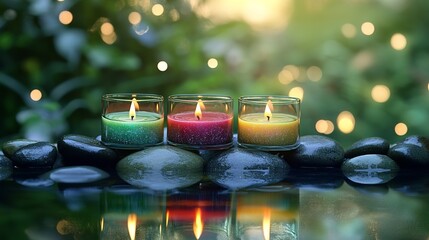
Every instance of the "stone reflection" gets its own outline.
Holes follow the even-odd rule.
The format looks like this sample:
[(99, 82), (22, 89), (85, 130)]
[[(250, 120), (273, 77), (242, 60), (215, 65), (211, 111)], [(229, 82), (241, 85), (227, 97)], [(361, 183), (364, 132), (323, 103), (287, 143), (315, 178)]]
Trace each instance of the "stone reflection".
[(130, 189), (126, 191), (107, 191), (103, 193), (102, 216), (100, 222), (100, 239), (201, 239), (215, 239), (219, 240), (226, 239), (283, 239), (299, 239), (298, 232), (299, 216), (299, 194), (297, 190), (291, 191), (287, 190), (275, 191), (263, 189), (254, 189), (243, 191), (227, 191), (223, 189), (194, 189), (190, 188), (179, 192), (149, 192), (139, 189)]

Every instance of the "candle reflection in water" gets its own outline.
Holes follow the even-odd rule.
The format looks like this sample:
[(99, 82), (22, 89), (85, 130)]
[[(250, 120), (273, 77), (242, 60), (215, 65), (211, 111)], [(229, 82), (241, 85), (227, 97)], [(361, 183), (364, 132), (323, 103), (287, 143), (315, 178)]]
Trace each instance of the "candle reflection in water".
[(200, 240), (211, 239), (262, 239), (266, 240), (273, 239), (298, 239), (298, 217), (299, 195), (297, 191), (283, 191), (275, 192), (251, 190), (234, 192), (226, 191), (208, 191), (191, 189), (186, 191), (181, 191), (157, 193), (145, 193), (141, 191), (137, 191), (131, 194), (122, 194), (118, 195), (112, 194), (107, 195), (101, 222), (101, 239), (196, 239)]

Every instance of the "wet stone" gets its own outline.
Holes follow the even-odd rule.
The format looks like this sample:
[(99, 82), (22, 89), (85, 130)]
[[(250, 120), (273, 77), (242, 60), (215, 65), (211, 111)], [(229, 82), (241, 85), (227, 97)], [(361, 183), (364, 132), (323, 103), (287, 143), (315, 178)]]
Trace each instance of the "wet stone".
[(88, 166), (72, 166), (70, 167), (64, 167), (56, 169), (51, 172), (49, 176), (53, 181), (60, 183), (73, 183), (77, 184), (82, 183), (88, 183), (98, 181), (109, 177), (109, 174), (102, 170), (94, 167)]
[(12, 174), (13, 170), (13, 165), (11, 161), (5, 156), (0, 151), (0, 180), (6, 179), (7, 178)]
[(298, 167), (339, 167), (344, 160), (344, 151), (341, 145), (336, 141), (330, 138), (324, 136), (316, 135), (308, 135), (300, 138), (300, 144), (297, 149), (290, 151), (282, 152), (278, 153), (279, 156), (287, 161), (291, 166)]
[(422, 136), (412, 135), (414, 136), (410, 136), (404, 139), (402, 143), (406, 144), (410, 144), (425, 148), (425, 149), (429, 151), (429, 138)]
[(274, 155), (269, 153), (238, 148), (232, 148), (218, 155), (209, 161), (206, 167), (208, 177), (215, 183), (226, 188), (233, 189), (239, 189), (249, 187), (261, 186), (279, 182), (285, 178), (289, 170), (289, 165), (282, 159)]
[(14, 153), (10, 158), (15, 166), (21, 168), (43, 168), (52, 167), (56, 160), (57, 156), (57, 149), (50, 143), (39, 142), (37, 143), (30, 144), (20, 148), (16, 151)]
[(352, 144), (345, 152), (345, 157), (347, 158), (351, 158), (362, 155), (369, 154), (382, 154), (386, 155), (389, 149), (389, 145), (388, 141), (382, 138), (378, 137), (371, 137), (369, 138), (365, 138), (358, 141)]
[(134, 186), (144, 188), (149, 188), (155, 190), (166, 190), (185, 187), (192, 185), (200, 181), (203, 175), (203, 160), (199, 155), (176, 147), (166, 145), (148, 148), (129, 155), (119, 161), (116, 167), (117, 172), (121, 179)]
[(115, 151), (107, 147), (97, 140), (96, 139), (81, 135), (65, 135), (62, 139), (57, 142), (58, 150), (62, 157), (64, 165), (72, 166), (85, 165), (94, 166), (102, 168), (109, 168), (114, 167), (117, 161), (118, 157)]
[(421, 147), (417, 145), (413, 144), (399, 143), (389, 149), (388, 156), (397, 162), (400, 167), (407, 168), (429, 168), (429, 151), (425, 147)]
[(361, 184), (380, 184), (385, 183), (391, 180), (396, 176), (399, 169), (398, 165), (392, 159), (385, 155), (377, 154), (367, 154), (348, 159), (343, 163), (341, 168), (344, 174), (350, 181)]
[(17, 139), (15, 140), (9, 141), (3, 144), (2, 148), (3, 154), (9, 158), (11, 158), (15, 153), (15, 152), (23, 147), (27, 146), (31, 144), (37, 143), (37, 141), (26, 139)]

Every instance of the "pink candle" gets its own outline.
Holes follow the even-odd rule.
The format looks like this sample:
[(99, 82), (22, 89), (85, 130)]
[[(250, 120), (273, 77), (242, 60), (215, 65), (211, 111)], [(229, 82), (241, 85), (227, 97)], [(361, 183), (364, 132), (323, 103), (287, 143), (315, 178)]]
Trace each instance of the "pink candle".
[(168, 141), (174, 144), (199, 145), (199, 146), (222, 145), (232, 143), (232, 126), (233, 120), (232, 116), (221, 112), (203, 112), (202, 117), (198, 118), (195, 116), (195, 112), (189, 112), (185, 112), (167, 115), (167, 124), (168, 126), (167, 131)]

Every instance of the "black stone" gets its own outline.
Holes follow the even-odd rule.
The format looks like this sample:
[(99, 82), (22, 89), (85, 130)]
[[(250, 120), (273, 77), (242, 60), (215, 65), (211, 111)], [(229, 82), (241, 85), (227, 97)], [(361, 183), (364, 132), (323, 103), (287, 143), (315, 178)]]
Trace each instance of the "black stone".
[(352, 144), (345, 152), (345, 157), (347, 158), (351, 158), (362, 155), (369, 154), (382, 154), (386, 155), (389, 149), (389, 145), (388, 141), (382, 138), (378, 137), (371, 137), (369, 138), (365, 138), (358, 141)]
[(13, 165), (11, 160), (10, 160), (0, 152), (0, 180), (2, 180), (8, 178), (13, 172)]
[(288, 173), (289, 167), (285, 161), (278, 157), (269, 153), (238, 148), (232, 148), (220, 154), (214, 158), (208, 161), (206, 168), (208, 177), (215, 183), (223, 187), (231, 189), (239, 189), (249, 187), (253, 187), (266, 185), (278, 182), (284, 179)]
[(21, 168), (43, 168), (52, 167), (56, 160), (57, 156), (57, 149), (53, 145), (49, 143), (40, 142), (38, 143), (34, 143), (23, 147), (18, 149), (10, 158), (15, 166)]
[(417, 145), (404, 143), (399, 143), (389, 149), (388, 156), (397, 162), (400, 167), (407, 168), (429, 168), (429, 151), (425, 148)]
[(15, 153), (15, 152), (23, 147), (27, 146), (31, 144), (37, 143), (37, 141), (26, 139), (17, 139), (15, 140), (9, 141), (3, 144), (2, 148), (3, 154), (9, 158), (11, 158)]
[(290, 151), (282, 152), (278, 153), (279, 156), (287, 161), (291, 166), (298, 167), (339, 167), (344, 160), (344, 151), (341, 145), (336, 141), (330, 138), (324, 136), (316, 135), (308, 135), (300, 138), (300, 143), (297, 149)]
[(58, 141), (58, 150), (61, 154), (64, 165), (72, 166), (85, 165), (94, 166), (102, 168), (110, 168), (114, 167), (118, 159), (118, 156), (115, 151), (107, 147), (97, 140), (86, 136), (78, 135), (67, 135)]
[(323, 191), (331, 189), (335, 189), (341, 187), (344, 181), (344, 177), (342, 171), (337, 168), (326, 168), (321, 171), (320, 169), (316, 168), (295, 168), (290, 170), (290, 171), (284, 180), (285, 182), (290, 183), (296, 188), (303, 189), (317, 190)]
[(399, 169), (398, 165), (392, 159), (385, 155), (377, 154), (367, 154), (348, 159), (343, 163), (341, 168), (344, 174), (350, 181), (361, 184), (382, 184), (387, 182), (391, 180), (396, 176)]
[(421, 147), (426, 148), (424, 149), (429, 150), (429, 138), (422, 136), (412, 135), (414, 136), (410, 136), (404, 139), (402, 143), (415, 145)]

